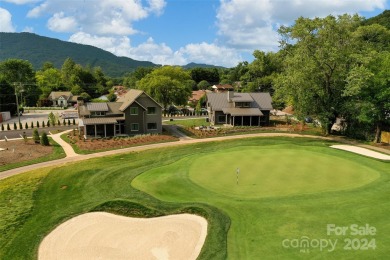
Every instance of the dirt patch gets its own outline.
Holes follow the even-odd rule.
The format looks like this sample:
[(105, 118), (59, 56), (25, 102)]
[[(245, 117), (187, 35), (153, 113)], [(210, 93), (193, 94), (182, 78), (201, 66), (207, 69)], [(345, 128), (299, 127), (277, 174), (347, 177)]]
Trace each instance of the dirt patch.
[(0, 148), (6, 149), (0, 152), (0, 167), (7, 164), (16, 163), (24, 161), (31, 160), (49, 155), (53, 153), (53, 146), (43, 146), (39, 144), (35, 144), (32, 139), (26, 142), (23, 140), (14, 140), (6, 142), (4, 141), (0, 142)]
[(239, 126), (228, 128), (217, 128), (207, 127), (199, 130), (194, 127), (184, 127), (187, 134), (196, 136), (198, 138), (216, 137), (221, 136), (237, 134), (244, 133), (255, 133), (261, 131), (272, 131), (293, 132), (304, 133), (304, 132), (312, 129), (308, 125), (304, 125), (299, 123), (293, 125), (289, 125), (281, 123), (275, 123), (274, 126), (264, 127), (259, 127)]
[(179, 139), (170, 135), (143, 135), (132, 137), (120, 137), (98, 138), (93, 138), (84, 140), (78, 136), (76, 131), (74, 135), (71, 132), (68, 136), (69, 140), (70, 140), (71, 144), (77, 145), (81, 150), (88, 150), (93, 151), (114, 149), (118, 149), (127, 147), (145, 145), (147, 144), (158, 143), (174, 141), (178, 141)]

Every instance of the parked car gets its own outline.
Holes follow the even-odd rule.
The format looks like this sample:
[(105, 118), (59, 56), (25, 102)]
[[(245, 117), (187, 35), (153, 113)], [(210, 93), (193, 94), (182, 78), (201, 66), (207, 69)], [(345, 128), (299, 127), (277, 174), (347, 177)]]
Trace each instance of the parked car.
[(200, 111), (202, 115), (208, 115), (208, 110), (205, 108), (201, 108), (201, 111)]
[(167, 114), (170, 115), (181, 115), (184, 113), (181, 110), (174, 106), (170, 106), (167, 110), (163, 111)]

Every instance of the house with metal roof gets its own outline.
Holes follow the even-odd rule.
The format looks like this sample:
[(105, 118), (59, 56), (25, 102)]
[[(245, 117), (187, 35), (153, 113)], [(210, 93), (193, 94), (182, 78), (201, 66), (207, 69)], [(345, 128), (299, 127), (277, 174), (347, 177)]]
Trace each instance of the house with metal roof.
[(57, 107), (65, 107), (72, 106), (77, 103), (77, 100), (78, 96), (74, 96), (70, 91), (53, 91), (49, 94), (48, 99), (52, 102), (52, 106)]
[(209, 118), (212, 125), (221, 124), (236, 126), (262, 126), (269, 125), (270, 111), (273, 109), (272, 104), (272, 99), (269, 93), (236, 93), (232, 91), (217, 93), (207, 93), (207, 106)]
[(104, 102), (98, 103), (90, 102), (84, 103), (80, 97), (78, 101), (79, 125), (80, 133), (87, 137), (105, 137), (123, 135), (154, 134), (158, 134), (162, 132), (162, 106), (152, 98), (144, 92), (140, 90), (135, 90), (133, 89), (129, 91), (115, 102)]

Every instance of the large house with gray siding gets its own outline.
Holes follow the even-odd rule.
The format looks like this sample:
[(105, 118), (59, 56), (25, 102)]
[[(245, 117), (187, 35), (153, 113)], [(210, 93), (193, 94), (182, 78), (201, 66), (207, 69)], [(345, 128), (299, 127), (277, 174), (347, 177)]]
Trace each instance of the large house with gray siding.
[(79, 100), (78, 112), (79, 112), (79, 128), (81, 133), (87, 137), (106, 137), (122, 135), (155, 134), (160, 134), (162, 131), (162, 106), (144, 92), (140, 90), (136, 90), (132, 89), (115, 102), (105, 102), (99, 103), (89, 102), (85, 103), (81, 100)]
[(236, 93), (232, 91), (220, 93), (207, 93), (207, 107), (210, 121), (212, 125), (221, 124), (236, 126), (264, 126), (269, 125), (270, 111), (272, 109), (272, 99), (269, 93)]

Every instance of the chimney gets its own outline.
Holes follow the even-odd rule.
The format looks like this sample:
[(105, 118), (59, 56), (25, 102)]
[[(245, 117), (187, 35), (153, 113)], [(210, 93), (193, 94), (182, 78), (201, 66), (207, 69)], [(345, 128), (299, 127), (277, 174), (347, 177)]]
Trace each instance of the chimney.
[(84, 105), (84, 101), (83, 97), (79, 96), (78, 98), (77, 96), (77, 103), (78, 107), (79, 107)]
[(232, 100), (234, 96), (234, 91), (227, 91), (227, 94), (228, 102), (232, 102)]

